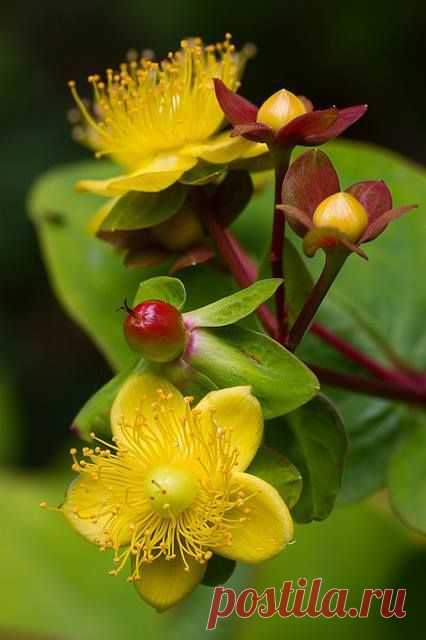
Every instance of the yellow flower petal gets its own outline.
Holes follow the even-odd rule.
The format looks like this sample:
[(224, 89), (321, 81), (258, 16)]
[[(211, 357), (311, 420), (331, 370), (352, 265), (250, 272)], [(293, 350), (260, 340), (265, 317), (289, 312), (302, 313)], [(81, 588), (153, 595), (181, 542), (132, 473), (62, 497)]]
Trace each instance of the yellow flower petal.
[(175, 605), (190, 593), (202, 580), (206, 569), (206, 564), (201, 564), (197, 561), (188, 559), (189, 569), (187, 572), (180, 556), (173, 560), (166, 560), (163, 556), (148, 564), (143, 564), (141, 570), (141, 578), (135, 582), (136, 589), (143, 599), (159, 611), (163, 611)]
[(109, 200), (100, 208), (89, 222), (88, 226), (88, 230), (91, 234), (95, 235), (108, 215), (119, 199), (118, 197), (116, 198), (112, 198)]
[(268, 153), (268, 148), (266, 144), (262, 143), (256, 143), (252, 142), (250, 146), (247, 149), (242, 156), (242, 159), (250, 159)]
[(136, 171), (134, 173), (107, 180), (84, 180), (77, 183), (78, 190), (89, 191), (104, 196), (116, 196), (131, 191), (156, 192), (166, 189), (178, 180), (185, 172), (194, 167), (198, 160), (194, 158), (174, 153), (161, 153), (146, 163)]
[(252, 142), (241, 137), (231, 137), (229, 131), (225, 131), (213, 137), (205, 143), (188, 145), (183, 148), (181, 153), (195, 158), (200, 158), (208, 162), (215, 164), (227, 164), (241, 158), (248, 158), (263, 153), (267, 150), (265, 145), (261, 145)]
[(187, 409), (185, 401), (181, 393), (168, 380), (151, 373), (143, 372), (129, 377), (120, 390), (114, 401), (111, 411), (111, 426), (113, 435), (119, 437), (126, 442), (127, 438), (123, 430), (124, 424), (133, 428), (140, 422), (142, 429), (144, 421), (154, 424), (159, 414), (164, 413), (166, 418), (173, 424), (173, 420), (183, 420)]
[[(227, 513), (227, 517), (238, 522), (231, 531), (233, 536), (230, 544), (212, 550), (217, 553), (234, 560), (249, 563), (259, 563), (275, 556), (292, 540), (294, 534), (292, 517), (286, 505), (276, 490), (269, 484), (257, 477), (245, 473), (235, 472), (235, 480), (245, 495), (255, 494), (240, 507), (236, 507)], [(245, 518), (241, 523), (238, 518)], [(249, 513), (244, 512), (248, 507)]]
[(237, 469), (242, 470), (246, 469), (254, 457), (260, 445), (263, 433), (263, 419), (262, 412), (259, 402), (252, 394), (249, 386), (239, 386), (210, 392), (201, 400), (194, 410), (200, 417), (201, 423), (205, 429), (211, 428), (211, 416), (215, 423), (224, 429), (229, 429), (231, 433), (231, 443), (239, 452), (238, 464)]
[[(105, 542), (107, 537), (105, 533), (106, 528), (111, 518), (109, 514), (101, 516), (98, 515), (105, 498), (105, 490), (101, 483), (86, 477), (80, 477), (72, 482), (67, 492), (65, 501), (61, 508), (64, 515), (77, 532), (89, 541), (95, 544), (101, 545)], [(119, 545), (126, 544), (131, 540), (131, 532), (129, 529), (126, 533), (121, 532), (120, 538), (118, 542)]]

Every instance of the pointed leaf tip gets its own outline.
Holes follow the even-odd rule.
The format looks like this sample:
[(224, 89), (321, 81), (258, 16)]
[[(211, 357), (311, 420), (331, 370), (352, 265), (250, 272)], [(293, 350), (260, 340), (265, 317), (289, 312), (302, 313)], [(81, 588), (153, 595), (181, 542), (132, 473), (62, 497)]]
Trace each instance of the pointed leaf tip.
[(257, 111), (258, 111), (257, 107), (246, 99), (230, 90), (220, 79), (216, 78), (215, 77), (214, 82), (216, 97), (226, 117), (230, 123), (234, 125), (243, 124), (247, 124), (256, 122)]

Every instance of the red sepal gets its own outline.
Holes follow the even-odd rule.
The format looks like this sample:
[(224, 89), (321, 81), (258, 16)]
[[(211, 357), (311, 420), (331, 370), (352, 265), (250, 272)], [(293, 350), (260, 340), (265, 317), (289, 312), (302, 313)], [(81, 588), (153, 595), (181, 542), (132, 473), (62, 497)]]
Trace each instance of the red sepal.
[(173, 264), (170, 269), (170, 273), (173, 274), (186, 268), (195, 266), (206, 262), (215, 256), (215, 252), (209, 247), (205, 245), (199, 245), (191, 248), (178, 258)]
[[(300, 156), (289, 168), (282, 185), (282, 201), (284, 205), (289, 205), (304, 212), (311, 219), (316, 208), (324, 199), (333, 194), (340, 191), (339, 179), (335, 170), (327, 155), (319, 150), (311, 150)], [(305, 229), (290, 218), (289, 223), (299, 235), (304, 235)]]
[(256, 122), (256, 120), (258, 109), (255, 105), (232, 91), (219, 79), (215, 77), (214, 82), (216, 97), (226, 117), (230, 123), (234, 125), (241, 124), (248, 124)]
[(370, 224), (384, 213), (391, 209), (392, 209), (392, 196), (386, 184), (382, 181), (370, 181), (364, 181), (356, 183), (345, 190), (355, 197), (363, 205), (367, 212)]

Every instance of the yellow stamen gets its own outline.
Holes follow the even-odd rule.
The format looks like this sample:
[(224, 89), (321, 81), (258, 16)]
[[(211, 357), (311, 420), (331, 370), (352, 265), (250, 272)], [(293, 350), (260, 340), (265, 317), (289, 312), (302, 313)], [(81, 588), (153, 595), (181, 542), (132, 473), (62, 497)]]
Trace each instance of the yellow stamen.
[[(187, 144), (203, 142), (217, 131), (223, 121), (223, 114), (216, 100), (212, 78), (220, 78), (231, 90), (236, 90), (247, 58), (254, 54), (250, 46), (237, 53), (232, 43), (230, 34), (226, 34), (224, 42), (205, 46), (200, 38), (182, 40), (180, 49), (159, 63), (147, 57), (135, 58), (121, 65), (119, 71), (107, 70), (104, 80), (98, 75), (92, 75), (87, 78), (93, 89), (93, 107), (89, 108), (80, 97), (74, 81), (68, 82), (71, 92), (85, 122), (85, 127), (78, 123), (78, 137), (95, 150), (98, 157), (107, 154), (113, 155), (117, 161), (129, 168), (137, 168), (160, 152), (167, 150), (178, 150)], [(72, 120), (76, 121), (75, 113)]]
[[(213, 556), (210, 549), (232, 543), (232, 529), (247, 519), (246, 512), (241, 517), (241, 508), (253, 497), (244, 493), (233, 475), (238, 453), (231, 443), (231, 431), (218, 424), (214, 413), (209, 414), (208, 428), (201, 424), (201, 416), (190, 408), (191, 398), (186, 399), (186, 409), (183, 416), (173, 411), (173, 399), (158, 388), (156, 400), (150, 399), (150, 408), (155, 411), (149, 420), (141, 410), (132, 424), (122, 423), (115, 445), (109, 445), (92, 434), (93, 439), (102, 446), (82, 449), (86, 459), (80, 462), (76, 459), (76, 451), (72, 448), (73, 467), (81, 476), (77, 489), (71, 489), (68, 505), (72, 502), (75, 516), (79, 519), (102, 524), (102, 534), (97, 543), (101, 549), (111, 548), (114, 552), (114, 566), (109, 575), (118, 575), (131, 556), (134, 569), (129, 581), (139, 580), (144, 563), (151, 563), (161, 556), (168, 560), (180, 557), (187, 571), (191, 557), (202, 564)], [(232, 512), (237, 506), (238, 514)]]

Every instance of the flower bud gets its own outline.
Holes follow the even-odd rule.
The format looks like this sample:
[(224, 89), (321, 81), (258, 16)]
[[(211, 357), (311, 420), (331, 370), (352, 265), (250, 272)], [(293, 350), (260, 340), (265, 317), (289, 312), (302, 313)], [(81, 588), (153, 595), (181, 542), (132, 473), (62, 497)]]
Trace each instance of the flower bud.
[(338, 192), (324, 199), (317, 207), (313, 215), (313, 222), (316, 228), (326, 228), (335, 229), (343, 233), (352, 242), (356, 242), (360, 237), (368, 225), (368, 215), (363, 205), (351, 194), (344, 192)]
[(197, 214), (191, 208), (184, 206), (181, 210), (169, 219), (153, 227), (152, 228), (152, 234), (161, 246), (172, 251), (183, 251), (200, 242), (203, 238), (203, 230)]
[(139, 304), (132, 309), (128, 309), (128, 314), (124, 322), (124, 331), (127, 342), (132, 349), (140, 353), (148, 360), (161, 363), (173, 361), (181, 355), (185, 349), (186, 335), (182, 314), (173, 306), (160, 300), (150, 300)]
[(282, 89), (270, 96), (261, 106), (257, 114), (257, 122), (268, 126), (275, 131), (277, 131), (297, 117), (306, 113), (306, 108), (302, 101), (294, 94), (284, 89)]

